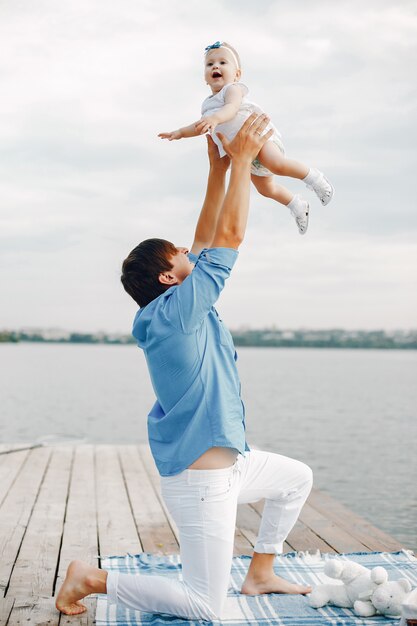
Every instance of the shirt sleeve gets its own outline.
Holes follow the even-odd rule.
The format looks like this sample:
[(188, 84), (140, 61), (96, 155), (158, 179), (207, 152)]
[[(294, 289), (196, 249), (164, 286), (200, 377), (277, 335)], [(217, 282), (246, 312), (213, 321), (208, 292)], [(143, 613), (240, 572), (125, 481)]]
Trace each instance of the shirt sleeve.
[[(218, 299), (228, 277), (238, 257), (238, 251), (231, 248), (212, 248), (202, 250), (190, 275), (179, 285), (173, 291), (167, 300), (165, 314), (171, 324), (183, 332), (188, 333), (195, 331)], [(195, 255), (189, 253), (189, 260), (194, 262)]]
[(243, 97), (245, 97), (248, 93), (249, 92), (248, 87), (244, 84), (240, 82), (236, 83), (231, 83), (225, 86), (224, 89), (224, 98), (226, 95), (226, 93), (230, 86), (235, 85), (239, 85), (240, 89), (241, 87)]

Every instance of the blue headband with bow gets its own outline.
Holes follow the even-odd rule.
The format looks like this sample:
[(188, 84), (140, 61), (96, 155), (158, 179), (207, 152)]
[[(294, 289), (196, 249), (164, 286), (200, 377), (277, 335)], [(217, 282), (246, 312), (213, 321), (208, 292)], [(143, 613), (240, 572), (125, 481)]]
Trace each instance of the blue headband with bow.
[(209, 45), (205, 48), (205, 52), (206, 54), (209, 50), (214, 49), (220, 48), (222, 44), (220, 41), (218, 41), (211, 45)]
[(240, 64), (236, 55), (230, 47), (226, 44), (222, 42), (218, 41), (213, 44), (206, 47), (205, 50), (205, 55), (207, 55), (209, 51), (223, 47), (229, 51), (229, 52), (232, 56), (235, 62), (237, 68), (239, 68)]

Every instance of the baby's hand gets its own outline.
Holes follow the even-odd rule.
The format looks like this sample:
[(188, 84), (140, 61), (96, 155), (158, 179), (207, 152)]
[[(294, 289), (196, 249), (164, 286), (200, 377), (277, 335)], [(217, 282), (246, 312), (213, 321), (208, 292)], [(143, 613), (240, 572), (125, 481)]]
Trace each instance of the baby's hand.
[(176, 131), (159, 133), (158, 136), (159, 137), (164, 139), (168, 139), (169, 141), (181, 139), (182, 137), (180, 130), (174, 130)]
[(213, 133), (215, 129), (218, 124), (217, 118), (213, 115), (212, 116), (202, 117), (195, 125), (196, 129), (199, 134), (203, 134), (209, 132)]

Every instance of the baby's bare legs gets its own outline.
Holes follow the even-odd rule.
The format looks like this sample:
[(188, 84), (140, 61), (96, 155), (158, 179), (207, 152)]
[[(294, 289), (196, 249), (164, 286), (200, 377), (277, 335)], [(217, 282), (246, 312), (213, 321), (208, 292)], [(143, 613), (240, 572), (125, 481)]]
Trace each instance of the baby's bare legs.
[(251, 175), (251, 179), (258, 192), (264, 196), (272, 199), (286, 206), (290, 203), (294, 196), (288, 189), (281, 185), (276, 184), (273, 176), (263, 176)]
[(274, 174), (284, 176), (300, 179), (304, 179), (309, 172), (309, 168), (303, 164), (293, 159), (286, 158), (282, 153), (276, 144), (269, 140), (262, 148), (259, 153), (257, 158), (262, 164)]

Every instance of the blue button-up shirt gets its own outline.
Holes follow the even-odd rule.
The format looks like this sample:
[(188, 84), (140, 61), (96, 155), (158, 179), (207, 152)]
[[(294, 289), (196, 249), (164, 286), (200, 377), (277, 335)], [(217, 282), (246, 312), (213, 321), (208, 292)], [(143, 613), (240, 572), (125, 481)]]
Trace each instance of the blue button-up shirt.
[(243, 454), (248, 448), (245, 438), (244, 408), (240, 395), (240, 383), (236, 365), (237, 356), (230, 333), (223, 324), (214, 306), (237, 258), (238, 251), (227, 248), (203, 249), (198, 258), (190, 253), (189, 258), (196, 264), (191, 273), (181, 284), (172, 287), (137, 312), (133, 326), (133, 334), (144, 351), (152, 383), (157, 399), (148, 416), (148, 432), (150, 445), (158, 470), (162, 476), (174, 475), (184, 470), (210, 448), (216, 446), (233, 448)]

